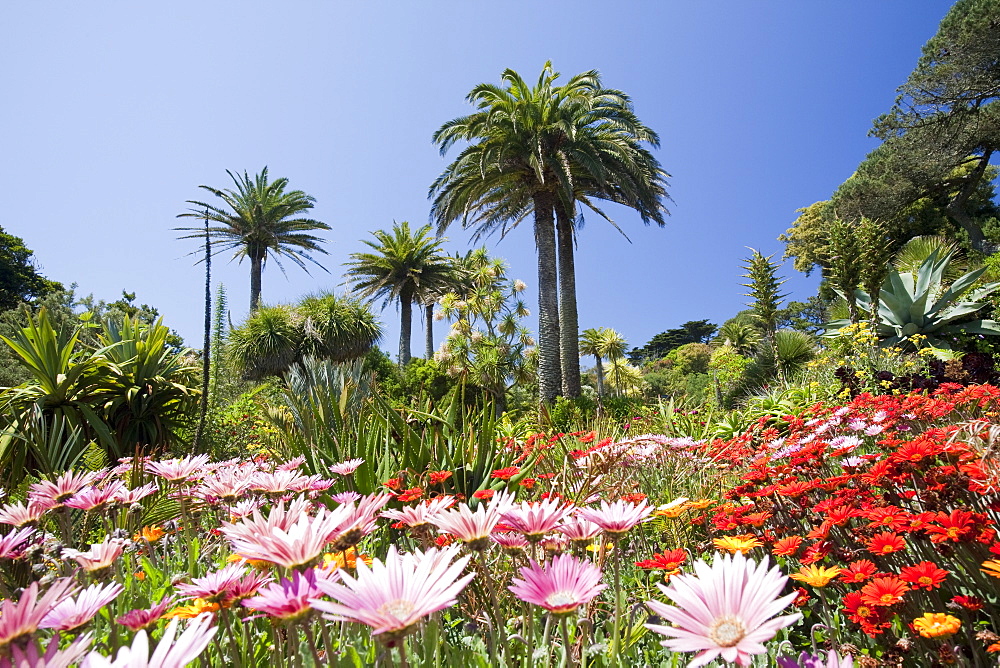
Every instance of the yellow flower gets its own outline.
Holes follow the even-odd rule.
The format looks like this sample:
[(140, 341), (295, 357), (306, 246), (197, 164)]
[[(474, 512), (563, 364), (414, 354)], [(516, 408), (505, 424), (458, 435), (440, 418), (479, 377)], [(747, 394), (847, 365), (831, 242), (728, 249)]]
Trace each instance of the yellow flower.
[(259, 570), (269, 570), (274, 564), (271, 562), (265, 560), (253, 559), (247, 559), (241, 555), (237, 554), (232, 554), (227, 557), (227, 563), (232, 563), (241, 561), (245, 561), (250, 566)]
[[(587, 545), (585, 549), (592, 552), (598, 552), (601, 548), (600, 544), (590, 543), (592, 544)], [(605, 546), (605, 550), (606, 552), (610, 551), (614, 549), (614, 543), (606, 543)]]
[(135, 535), (133, 539), (137, 541), (141, 539), (151, 543), (159, 540), (166, 533), (162, 528), (146, 526), (142, 528), (140, 533)]
[(206, 612), (214, 612), (220, 609), (219, 603), (210, 602), (200, 598), (196, 598), (191, 605), (179, 606), (163, 615), (164, 618), (169, 619), (177, 618), (186, 619), (194, 618)]
[(714, 500), (708, 499), (701, 499), (689, 502), (688, 507), (694, 510), (702, 510), (714, 504)]
[(824, 587), (835, 577), (841, 573), (841, 569), (836, 567), (828, 568), (815, 564), (801, 567), (798, 572), (789, 576), (790, 578), (810, 585), (814, 587)]
[[(327, 553), (323, 555), (323, 561), (321, 568), (332, 570), (343, 568), (355, 569), (358, 557), (356, 549), (352, 547), (343, 552)], [(372, 561), (368, 555), (361, 554), (360, 557), (365, 564), (370, 566)]]
[(983, 562), (981, 570), (986, 573), (994, 577), (1000, 578), (1000, 561), (996, 560), (988, 560)]
[(680, 498), (659, 507), (652, 513), (655, 515), (667, 518), (675, 518), (682, 514), (689, 506), (689, 499), (685, 497), (680, 497)]
[(740, 535), (723, 537), (714, 539), (713, 542), (717, 549), (727, 551), (731, 553), (740, 552), (745, 554), (754, 548), (762, 546), (762, 542), (750, 534), (742, 534)]
[(961, 625), (961, 621), (956, 617), (942, 613), (924, 613), (924, 615), (914, 620), (913, 625), (920, 635), (925, 638), (929, 638), (946, 637), (952, 635), (958, 631)]

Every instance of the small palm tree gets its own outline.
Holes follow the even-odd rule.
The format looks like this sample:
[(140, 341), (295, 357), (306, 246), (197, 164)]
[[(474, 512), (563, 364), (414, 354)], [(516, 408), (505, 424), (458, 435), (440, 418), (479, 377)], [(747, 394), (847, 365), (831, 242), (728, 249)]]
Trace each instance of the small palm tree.
[(381, 229), (372, 233), (377, 241), (363, 241), (375, 252), (351, 254), (352, 261), (347, 264), (347, 276), (357, 293), (363, 298), (384, 299), (383, 309), (390, 301), (398, 301), (401, 317), (401, 326), (398, 357), (400, 365), (406, 365), (411, 357), (412, 304), (426, 302), (430, 295), (439, 294), (454, 276), (454, 261), (442, 252), (441, 239), (431, 235), (431, 225), (426, 225), (412, 232), (408, 221), (394, 224), (391, 234)]
[(579, 342), (579, 351), (581, 356), (589, 355), (594, 357), (596, 361), (595, 369), (597, 386), (596, 390), (599, 397), (604, 395), (604, 377), (603, 358), (605, 354), (603, 343), (605, 328), (589, 328), (581, 331)]
[[(250, 260), (250, 311), (255, 310), (260, 302), (262, 273), (266, 260), (270, 257), (283, 269), (279, 258), (287, 258), (308, 273), (306, 260), (324, 268), (308, 253), (313, 252), (327, 253), (320, 245), (321, 239), (308, 232), (331, 229), (327, 224), (300, 216), (314, 207), (314, 198), (299, 190), (286, 192), (287, 177), (269, 181), (267, 166), (253, 179), (245, 172), (241, 177), (226, 170), (237, 188), (220, 190), (206, 185), (198, 186), (222, 200), (223, 204), (219, 206), (193, 200), (187, 202), (193, 206), (191, 210), (178, 216), (206, 220), (217, 225), (208, 227), (207, 234), (219, 243), (213, 254), (231, 250), (240, 261), (245, 257)], [(202, 238), (207, 232), (201, 227), (177, 228), (177, 230), (191, 233), (180, 238)]]

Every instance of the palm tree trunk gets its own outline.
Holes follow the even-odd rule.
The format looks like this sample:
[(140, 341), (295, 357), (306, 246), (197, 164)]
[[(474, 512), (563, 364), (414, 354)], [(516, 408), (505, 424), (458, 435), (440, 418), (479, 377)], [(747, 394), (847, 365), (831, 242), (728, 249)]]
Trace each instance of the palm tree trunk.
[(261, 282), (263, 261), (263, 257), (251, 257), (250, 296), (250, 312), (255, 311), (259, 305), (261, 294)]
[(404, 290), (400, 295), (401, 326), (399, 344), (399, 364), (402, 368), (410, 361), (411, 357), (410, 351), (411, 347), (412, 311), (412, 292), (408, 290)]
[(433, 312), (434, 304), (430, 303), (425, 305), (425, 358), (429, 360), (433, 359), (434, 353), (433, 326)]
[(595, 356), (596, 360), (596, 367), (595, 371), (596, 375), (597, 388), (596, 388), (598, 397), (604, 396), (604, 374), (602, 358), (599, 356)]
[(558, 200), (556, 205), (557, 225), (560, 338), (560, 352), (563, 395), (570, 398), (580, 397), (581, 391), (578, 314), (575, 281), (573, 221), (562, 202)]
[(552, 403), (561, 391), (561, 374), (558, 299), (556, 261), (556, 248), (553, 215), (554, 198), (550, 193), (540, 192), (533, 195), (534, 217), (534, 229), (538, 260), (537, 264), (539, 297), (538, 378), (540, 403), (546, 404)]

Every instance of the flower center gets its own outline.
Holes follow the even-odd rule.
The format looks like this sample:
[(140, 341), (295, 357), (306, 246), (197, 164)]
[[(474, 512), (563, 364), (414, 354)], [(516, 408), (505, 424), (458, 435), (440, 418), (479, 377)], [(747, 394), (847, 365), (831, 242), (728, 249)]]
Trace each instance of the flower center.
[(708, 631), (708, 637), (720, 647), (732, 647), (737, 645), (746, 635), (746, 628), (740, 619), (731, 615), (725, 615), (714, 620)]
[(405, 622), (415, 608), (413, 602), (403, 599), (398, 599), (384, 603), (378, 608), (377, 612), (382, 615), (390, 616), (401, 622)]
[(568, 607), (576, 607), (578, 601), (571, 591), (557, 591), (546, 597), (545, 602), (549, 607), (556, 609), (564, 609)]

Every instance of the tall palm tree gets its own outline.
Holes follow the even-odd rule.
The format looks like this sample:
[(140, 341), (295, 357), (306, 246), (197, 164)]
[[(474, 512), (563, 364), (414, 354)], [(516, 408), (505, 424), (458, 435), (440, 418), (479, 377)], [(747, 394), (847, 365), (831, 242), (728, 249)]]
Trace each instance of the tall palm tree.
[(399, 364), (406, 365), (411, 357), (412, 307), (414, 303), (424, 304), (429, 296), (438, 293), (454, 274), (454, 261), (441, 251), (442, 239), (431, 235), (431, 225), (426, 225), (415, 231), (411, 231), (408, 221), (394, 224), (391, 234), (381, 229), (372, 233), (377, 241), (363, 241), (375, 252), (353, 253), (351, 262), (347, 263), (347, 278), (361, 297), (375, 299), (384, 298), (383, 307), (391, 301), (398, 301), (401, 317), (399, 348)]
[(623, 361), (628, 345), (627, 340), (616, 330), (609, 328), (602, 328), (599, 349), (605, 358), (609, 360), (611, 383), (616, 389), (616, 393), (620, 393), (621, 388), (624, 387), (622, 374), (627, 365)]
[(595, 357), (596, 363), (595, 369), (597, 386), (596, 390), (599, 397), (604, 395), (604, 378), (603, 359), (604, 355), (603, 338), (603, 333), (606, 328), (589, 328), (581, 331), (579, 342), (579, 352), (580, 356), (588, 355)]
[[(245, 171), (241, 177), (226, 170), (237, 188), (220, 190), (206, 185), (198, 186), (223, 200), (219, 206), (193, 200), (187, 202), (193, 206), (191, 210), (178, 216), (208, 220), (217, 225), (208, 228), (209, 235), (219, 243), (213, 254), (231, 250), (241, 263), (244, 256), (250, 260), (250, 311), (255, 310), (260, 302), (262, 272), (267, 258), (272, 258), (284, 272), (279, 258), (287, 258), (308, 272), (306, 260), (324, 268), (308, 253), (313, 252), (327, 253), (320, 245), (322, 239), (308, 233), (313, 231), (331, 229), (327, 224), (300, 216), (314, 207), (314, 198), (299, 190), (287, 191), (288, 178), (279, 178), (272, 182), (268, 179), (268, 170), (266, 167), (252, 179)], [(180, 238), (200, 238), (205, 232), (200, 228), (176, 228), (191, 234)]]
[[(575, 275), (572, 259), (572, 225), (577, 201), (606, 216), (589, 202), (593, 196), (632, 205), (640, 201), (636, 181), (647, 180), (649, 196), (643, 202), (656, 200), (656, 204), (643, 205), (641, 212), (664, 212), (658, 198), (665, 193), (664, 174), (648, 151), (641, 155), (653, 161), (640, 166), (638, 142), (656, 137), (634, 119), (626, 96), (602, 88), (596, 70), (574, 76), (563, 86), (553, 85), (558, 75), (547, 62), (534, 86), (529, 86), (514, 70), (504, 71), (504, 87), (481, 83), (467, 97), (480, 111), (444, 124), (433, 137), (443, 153), (460, 140), (470, 144), (431, 186), (432, 216), (441, 230), (460, 218), (465, 226), (478, 226), (478, 235), (500, 230), (503, 235), (533, 214), (538, 261), (539, 317), (539, 399), (550, 402), (561, 391), (572, 396), (579, 393)], [(557, 273), (555, 218), (564, 218), (559, 262)], [(568, 309), (562, 326), (560, 320), (563, 308)], [(562, 283), (562, 293), (556, 282), (557, 275)], [(568, 370), (568, 384), (563, 383)]]

